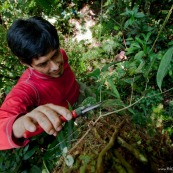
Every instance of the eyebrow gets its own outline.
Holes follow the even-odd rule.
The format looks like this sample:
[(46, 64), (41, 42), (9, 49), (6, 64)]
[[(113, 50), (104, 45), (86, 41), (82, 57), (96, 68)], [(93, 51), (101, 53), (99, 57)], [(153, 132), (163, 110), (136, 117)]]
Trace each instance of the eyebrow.
[[(51, 60), (54, 56), (58, 55), (59, 52), (60, 54), (60, 49), (57, 49), (54, 53), (50, 58)], [(36, 65), (36, 66), (40, 67), (39, 66), (48, 62), (49, 60), (46, 61), (41, 63), (40, 63)]]
[(59, 48), (58, 51), (57, 49), (53, 55), (52, 55), (50, 59), (59, 54), (60, 52)]

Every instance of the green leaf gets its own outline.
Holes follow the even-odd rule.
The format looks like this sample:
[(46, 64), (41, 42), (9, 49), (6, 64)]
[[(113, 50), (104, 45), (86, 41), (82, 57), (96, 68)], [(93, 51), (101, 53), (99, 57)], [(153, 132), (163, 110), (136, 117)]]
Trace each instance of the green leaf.
[(146, 68), (144, 73), (143, 74), (144, 77), (147, 78), (155, 62), (156, 58), (157, 55), (157, 59), (159, 55), (154, 53), (150, 53), (149, 58), (151, 59), (149, 64)]
[(116, 64), (116, 62), (112, 62), (108, 64), (106, 64), (102, 67), (101, 72), (107, 72), (109, 67)]
[(23, 158), (23, 160), (28, 160), (36, 151), (37, 149), (38, 151), (38, 147), (34, 147), (34, 148), (30, 150), (27, 152), (26, 153)]
[(92, 77), (98, 79), (100, 78), (100, 69), (98, 68), (96, 69), (92, 72), (87, 75), (90, 77)]
[(71, 167), (73, 165), (74, 161), (73, 157), (71, 155), (67, 155), (65, 158), (65, 162), (67, 166)]
[(137, 60), (143, 59), (142, 58), (144, 55), (145, 54), (144, 51), (140, 51), (135, 55), (134, 59)]
[(63, 152), (63, 150), (67, 145), (65, 139), (65, 137), (63, 133), (63, 130), (61, 130), (58, 134), (57, 138), (61, 149)]
[(94, 97), (90, 97), (90, 96), (86, 98), (82, 101), (81, 105), (84, 106), (95, 104), (96, 104), (96, 99)]
[(146, 43), (149, 39), (151, 35), (151, 32), (149, 32), (145, 35), (146, 34), (142, 34), (142, 35), (145, 40)]
[(171, 41), (167, 43), (169, 44), (167, 45), (172, 46), (173, 45), (173, 41)]
[(145, 16), (143, 13), (138, 12), (138, 13), (135, 14), (136, 19), (137, 18), (141, 18)]
[(143, 46), (144, 46), (144, 41), (139, 38), (140, 37), (135, 37), (135, 40)]
[(30, 173), (42, 173), (42, 172), (38, 166), (34, 165), (33, 164), (30, 170)]
[(66, 154), (67, 154), (68, 150), (68, 148), (66, 147), (63, 148), (63, 153)]
[(67, 133), (67, 146), (70, 147), (73, 139), (74, 137), (74, 121), (72, 120), (70, 121), (69, 121), (66, 123), (67, 129), (65, 129)]
[(123, 79), (123, 81), (129, 84), (131, 84), (135, 82), (139, 79), (140, 79), (140, 75), (136, 76), (132, 78), (127, 78)]
[(28, 145), (24, 147), (23, 152), (24, 153), (26, 153), (28, 151), (29, 145)]
[(48, 173), (46, 169), (44, 169), (43, 168), (42, 173)]
[(133, 44), (132, 42), (132, 47), (140, 48), (142, 47), (138, 44), (140, 43), (135, 42)]
[(106, 80), (108, 81), (110, 87), (118, 99), (120, 99), (120, 95), (115, 85), (111, 79)]
[(130, 24), (130, 20), (127, 20), (124, 25), (124, 29), (127, 29)]
[(143, 73), (143, 68), (145, 64), (145, 61), (141, 60), (140, 64), (135, 71), (135, 73)]
[(116, 31), (120, 30), (120, 27), (116, 25), (115, 24), (114, 28)]
[(160, 90), (161, 90), (161, 87), (163, 80), (167, 73), (170, 65), (171, 59), (172, 61), (173, 51), (173, 47), (172, 47), (170, 48), (169, 48), (163, 57), (161, 61), (158, 69), (157, 74), (156, 81), (157, 79), (157, 84)]

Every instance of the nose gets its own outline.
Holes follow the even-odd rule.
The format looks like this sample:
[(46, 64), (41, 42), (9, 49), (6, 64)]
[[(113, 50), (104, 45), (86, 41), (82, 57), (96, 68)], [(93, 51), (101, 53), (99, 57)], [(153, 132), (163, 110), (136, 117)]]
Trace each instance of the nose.
[(50, 65), (51, 71), (54, 71), (59, 69), (59, 63), (55, 63), (54, 61), (50, 61)]

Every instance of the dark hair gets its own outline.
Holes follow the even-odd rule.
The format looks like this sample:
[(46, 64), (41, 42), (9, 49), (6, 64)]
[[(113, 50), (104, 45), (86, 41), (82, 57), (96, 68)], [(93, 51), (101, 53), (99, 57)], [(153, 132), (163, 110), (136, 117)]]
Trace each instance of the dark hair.
[(59, 48), (59, 39), (57, 31), (55, 27), (46, 20), (41, 17), (37, 17), (35, 16), (26, 20), (22, 19), (19, 19), (15, 21), (9, 29), (7, 33), (7, 42), (9, 47), (14, 54), (18, 57), (20, 61), (29, 65), (31, 65), (33, 57), (34, 58), (38, 58), (45, 55), (51, 51)]

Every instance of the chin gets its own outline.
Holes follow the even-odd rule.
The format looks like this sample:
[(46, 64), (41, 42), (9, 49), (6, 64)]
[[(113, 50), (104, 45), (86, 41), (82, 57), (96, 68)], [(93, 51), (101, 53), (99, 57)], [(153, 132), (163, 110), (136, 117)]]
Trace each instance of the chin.
[(55, 74), (49, 75), (52, 77), (56, 78), (60, 77), (63, 73), (58, 73), (60, 74)]
[(61, 76), (60, 74), (56, 75), (49, 75), (50, 77), (57, 78)]

